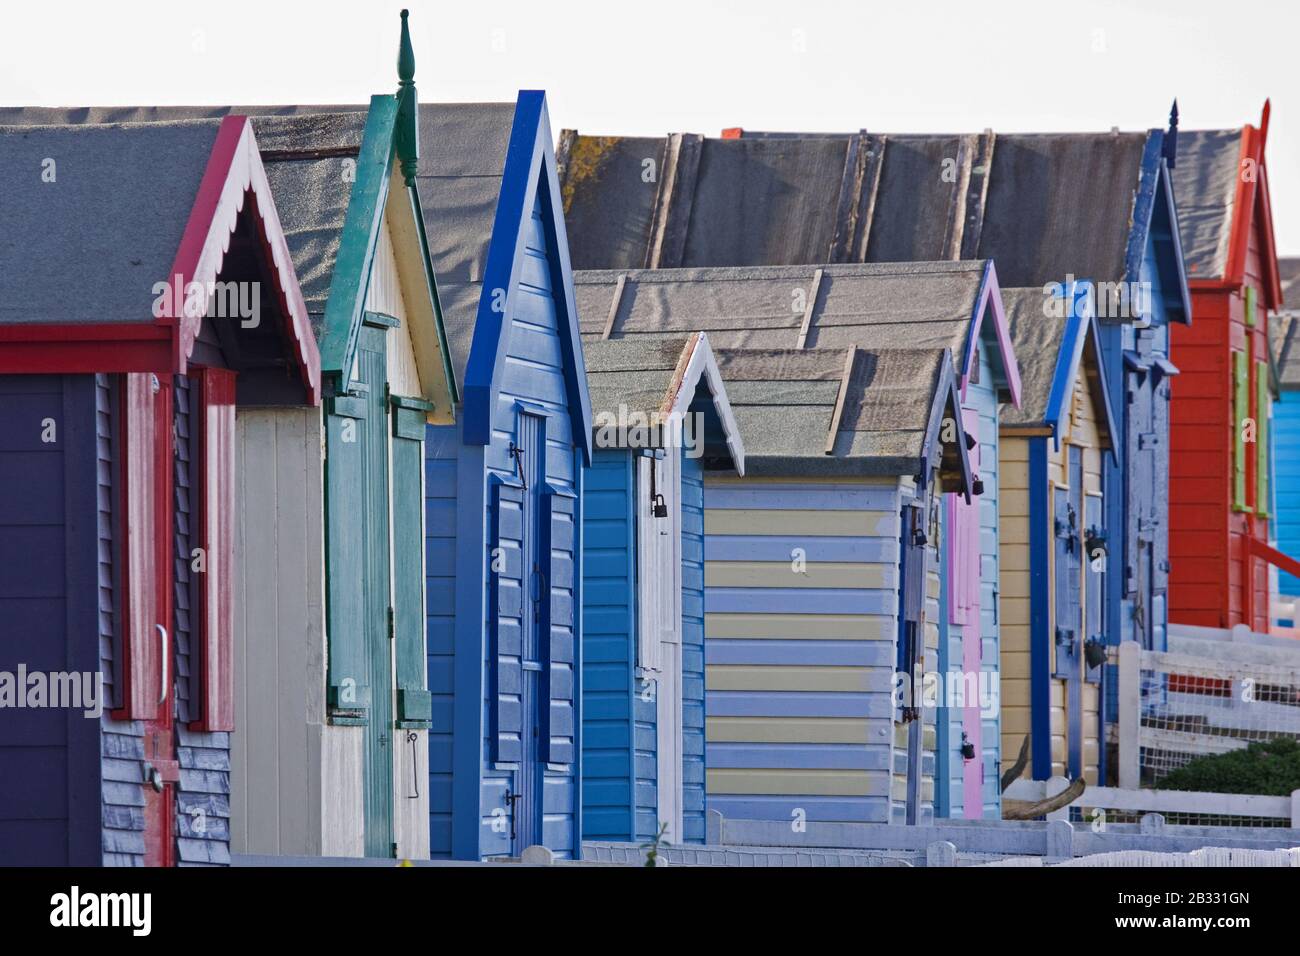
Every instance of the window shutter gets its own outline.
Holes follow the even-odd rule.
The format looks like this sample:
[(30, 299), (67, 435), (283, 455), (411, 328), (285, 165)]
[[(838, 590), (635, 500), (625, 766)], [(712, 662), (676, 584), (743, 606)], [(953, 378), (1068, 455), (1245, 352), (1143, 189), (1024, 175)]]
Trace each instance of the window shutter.
[(366, 459), (366, 399), (358, 397), (337, 396), (330, 399), (327, 418), (326, 495), (327, 620), (328, 647), (327, 690), (330, 722), (341, 724), (365, 723), (369, 701), (368, 665), (365, 657), (366, 640), (365, 597), (362, 586), (366, 551), (365, 479)]
[[(1105, 557), (1099, 567), (1094, 567), (1092, 555), (1085, 553), (1081, 556), (1085, 564), (1085, 602), (1085, 623), (1088, 640), (1095, 640), (1105, 644), (1105, 623), (1102, 618), (1105, 566)], [(1091, 529), (1101, 529), (1103, 522), (1103, 499), (1096, 495), (1084, 495), (1084, 531)], [(1091, 682), (1100, 682), (1101, 666), (1088, 668), (1085, 657), (1085, 678)]]
[(235, 492), (235, 373), (222, 369), (201, 370), (201, 512), (204, 570), (201, 576), (202, 610), (200, 637), (198, 718), (191, 724), (195, 729), (209, 731), (234, 731), (233, 668), (233, 576)]
[(1232, 351), (1234, 413), (1233, 417), (1234, 439), (1234, 463), (1233, 510), (1246, 511), (1246, 450), (1244, 438), (1244, 423), (1249, 418), (1250, 408), (1250, 401), (1248, 379), (1248, 360), (1244, 351)]
[(122, 426), (118, 456), (126, 515), (118, 531), (123, 540), (123, 572), (124, 612), (121, 630), (120, 656), (121, 707), (112, 714), (119, 719), (157, 719), (161, 694), (162, 636), (158, 626), (171, 627), (164, 593), (170, 586), (166, 542), (170, 532), (161, 515), (170, 507), (170, 388), (151, 373), (126, 373), (122, 390)]
[(541, 497), (539, 553), (544, 571), (539, 625), (545, 649), (543, 664), (550, 705), (542, 708), (541, 760), (551, 763), (571, 763), (574, 759), (575, 722), (574, 718), (576, 621), (574, 605), (574, 587), (576, 556), (576, 499), (572, 495), (557, 491), (546, 491)]
[(1267, 361), (1256, 363), (1256, 442), (1255, 446), (1256, 464), (1256, 513), (1260, 516), (1267, 517), (1269, 513), (1269, 486), (1270, 454), (1269, 425), (1272, 396), (1269, 387), (1269, 373)]
[(395, 398), (392, 419), (392, 512), (394, 604), (394, 629), (399, 727), (427, 728), (431, 725), (432, 697), (426, 688), (424, 571), (423, 560), (423, 441), (426, 414), (422, 408), (410, 407), (409, 400)]
[(1079, 557), (1082, 515), (1073, 514), (1068, 489), (1057, 487), (1054, 491), (1054, 558), (1052, 572), (1053, 576), (1055, 621), (1052, 637), (1054, 649), (1054, 677), (1071, 678), (1077, 676), (1077, 655), (1081, 649), (1082, 642), (1079, 599)]
[[(957, 624), (977, 624), (979, 619), (980, 587), (980, 498), (973, 498), (968, 504), (960, 494), (948, 494), (947, 501), (950, 534), (949, 551), (950, 558), (949, 595), (950, 621)], [(979, 414), (977, 409), (962, 408), (963, 427), (967, 435), (979, 436)], [(972, 473), (978, 469), (980, 446), (976, 444), (969, 454)]]
[(522, 758), (522, 662), (524, 615), (523, 563), (524, 503), (525, 489), (493, 478), (491, 495), (490, 549), (489, 660), (488, 678), (490, 748), (493, 762), (519, 762)]
[(1257, 324), (1256, 305), (1256, 289), (1252, 286), (1246, 286), (1245, 291), (1245, 302), (1244, 313), (1245, 323), (1247, 327), (1253, 327)]

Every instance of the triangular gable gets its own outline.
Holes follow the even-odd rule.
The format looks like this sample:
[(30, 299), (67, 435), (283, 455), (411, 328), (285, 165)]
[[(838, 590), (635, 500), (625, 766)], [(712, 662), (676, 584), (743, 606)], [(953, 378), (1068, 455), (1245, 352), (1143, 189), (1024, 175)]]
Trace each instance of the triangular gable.
[(972, 328), (961, 367), (962, 393), (963, 399), (975, 359), (976, 342), (985, 341), (997, 388), (1006, 390), (1008, 398), (1017, 409), (1021, 404), (1022, 384), (1011, 338), (1009, 324), (1002, 301), (994, 261), (990, 259), (986, 261), (985, 271), (972, 315)]
[(1154, 244), (1166, 308), (1185, 324), (1191, 324), (1191, 298), (1179, 232), (1175, 198), (1168, 161), (1168, 136), (1177, 134), (1151, 130), (1144, 148), (1138, 192), (1133, 209), (1133, 221), (1125, 256), (1125, 281), (1130, 284), (1140, 282), (1142, 261), (1149, 244)]
[(1114, 461), (1118, 464), (1118, 440), (1108, 388), (1103, 370), (1103, 356), (1098, 329), (1094, 317), (1091, 286), (1078, 283), (1065, 287), (1064, 292), (1072, 303), (1060, 346), (1044, 418), (1051, 428), (1055, 447), (1059, 448), (1066, 414), (1079, 375), (1084, 374), (1088, 383), (1099, 427), (1104, 428), (1103, 438), (1107, 443)]
[[(260, 236), (285, 322), (286, 350), (303, 383), (306, 403), (317, 404), (320, 396), (320, 356), (250, 120), (243, 115), (230, 115), (221, 120), (168, 274), (153, 276), (154, 286), (165, 285), (170, 293), (158, 296), (155, 315), (142, 315), (139, 322), (0, 325), (0, 372), (108, 372), (151, 371), (161, 374), (184, 374), (240, 216), (251, 196), (251, 221)], [(202, 298), (190, 290), (207, 291)]]
[(720, 370), (706, 334), (699, 332), (692, 334), (674, 374), (672, 386), (673, 397), (667, 410), (670, 415), (685, 415), (695, 398), (698, 387), (703, 382), (708, 388), (714, 409), (721, 425), (723, 437), (738, 475), (743, 476), (745, 472), (743, 440), (728, 398)]
[[(971, 501), (974, 477), (970, 465), (956, 374), (949, 355), (946, 351), (938, 371), (936, 385), (923, 444), (923, 476), (931, 464), (940, 468), (942, 490), (961, 494), (967, 503)], [(949, 442), (944, 441), (945, 426), (950, 423), (954, 439)]]
[(509, 342), (513, 310), (524, 262), (527, 229), (535, 206), (539, 206), (551, 259), (549, 264), (563, 358), (563, 368), (574, 435), (590, 464), (592, 421), (565, 228), (545, 94), (540, 91), (521, 91), (517, 100), (463, 387), (464, 441), (485, 446), (491, 441), (494, 414)]
[(394, 254), (409, 315), (413, 320), (408, 326), (425, 399), (433, 404), (432, 418), (439, 423), (451, 422), (458, 397), (437, 292), (414, 174), (418, 146), (403, 155), (399, 150), (401, 105), (397, 96), (377, 95), (371, 99), (345, 220), (332, 275), (321, 337), (322, 371), (338, 390), (346, 389), (346, 379), (352, 369), (375, 255), (386, 222), (391, 224)]
[(1264, 272), (1264, 305), (1270, 312), (1281, 307), (1282, 298), (1265, 155), (1271, 105), (1266, 100), (1259, 127), (1248, 124), (1242, 128), (1239, 172), (1249, 163), (1253, 165), (1256, 175), (1252, 177), (1238, 175), (1235, 201), (1233, 205), (1228, 258), (1222, 282), (1230, 286), (1240, 286), (1244, 281), (1250, 229), (1257, 226), (1260, 231), (1260, 265)]

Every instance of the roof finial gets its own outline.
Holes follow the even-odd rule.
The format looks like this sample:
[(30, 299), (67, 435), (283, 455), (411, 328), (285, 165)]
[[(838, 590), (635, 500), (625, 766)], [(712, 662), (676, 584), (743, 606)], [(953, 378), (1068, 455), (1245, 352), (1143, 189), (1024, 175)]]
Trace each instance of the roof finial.
[(1271, 111), (1271, 101), (1267, 98), (1263, 107), (1260, 124), (1260, 135), (1262, 144), (1266, 144), (1269, 126)]
[(401, 30), (398, 61), (399, 88), (397, 93), (398, 111), (396, 123), (396, 150), (406, 186), (414, 186), (418, 165), (419, 142), (418, 137), (418, 109), (414, 79), (415, 61), (408, 24), (408, 11), (404, 8), (401, 12)]
[(1165, 136), (1163, 153), (1169, 169), (1174, 169), (1176, 162), (1178, 127), (1179, 115), (1176, 97), (1172, 104), (1169, 116), (1169, 125)]

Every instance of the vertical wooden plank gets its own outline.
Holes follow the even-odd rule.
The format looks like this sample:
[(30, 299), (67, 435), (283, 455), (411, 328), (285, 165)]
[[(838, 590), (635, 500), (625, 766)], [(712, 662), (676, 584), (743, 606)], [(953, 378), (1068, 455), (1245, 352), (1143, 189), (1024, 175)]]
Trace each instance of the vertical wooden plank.
[(235, 421), (235, 374), (225, 369), (204, 368), (201, 374), (202, 443), (200, 452), (203, 481), (201, 500), (205, 565), (203, 576), (203, 628), (200, 637), (199, 719), (191, 727), (207, 731), (234, 731), (233, 694), (233, 636), (232, 575), (234, 543), (234, 517), (236, 506), (234, 462)]

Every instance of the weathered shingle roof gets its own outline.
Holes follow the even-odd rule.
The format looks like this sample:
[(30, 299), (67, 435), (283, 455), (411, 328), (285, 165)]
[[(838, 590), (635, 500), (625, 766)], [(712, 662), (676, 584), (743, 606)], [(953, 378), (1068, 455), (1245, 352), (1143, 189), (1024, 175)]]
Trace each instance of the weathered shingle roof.
[(0, 127), (0, 248), (0, 323), (97, 323), (153, 321), (154, 283), (167, 281), (220, 125), (210, 121), (113, 125)]
[(1053, 381), (1058, 364), (1067, 320), (1063, 310), (1044, 308), (1050, 299), (1041, 288), (1017, 288), (1002, 290), (1013, 342), (1019, 362), (1022, 386), (1022, 403), (1019, 409), (1006, 405), (1001, 410), (1001, 422), (1008, 425), (1046, 425), (1046, 411)]
[[(564, 160), (563, 192), (575, 268), (691, 267), (994, 258), (1004, 285), (1028, 286), (1063, 280), (1067, 274), (1108, 282), (1126, 279), (1128, 245), (1148, 133), (1102, 133), (943, 135), (874, 134), (787, 136), (746, 133), (740, 140), (686, 136), (657, 139), (562, 135), (560, 153)], [(649, 159), (657, 175), (648, 182), (643, 174)]]
[(1283, 295), (1283, 308), (1289, 311), (1300, 312), (1300, 257), (1279, 258), (1279, 272)]
[(625, 339), (583, 342), (593, 416), (599, 417), (603, 413), (618, 416), (621, 407), (629, 414), (638, 414), (648, 419), (669, 412), (675, 395), (674, 380), (690, 342), (690, 336), (679, 335), (650, 341)]
[(575, 293), (584, 337), (602, 336), (615, 306), (611, 336), (624, 337), (706, 331), (715, 348), (778, 349), (804, 347), (842, 349), (852, 344), (870, 350), (897, 348), (950, 349), (956, 355), (963, 355), (980, 295), (985, 262), (940, 262), (928, 263), (836, 265), (821, 267), (747, 267), (575, 272)]
[[(746, 447), (747, 471), (753, 475), (915, 475), (927, 451), (928, 427), (946, 377), (951, 384), (951, 360), (947, 350), (854, 351), (850, 365), (849, 350), (718, 349), (718, 361)], [(845, 393), (841, 415), (829, 453), (827, 448), (841, 392)]]
[[(947, 402), (954, 383), (952, 349), (965, 343), (982, 270), (972, 263), (828, 266), (818, 285), (805, 348), (796, 348), (811, 290), (812, 269), (779, 267), (576, 272), (574, 282), (588, 361), (603, 367), (610, 362), (602, 351), (615, 341), (649, 353), (663, 347), (658, 363), (663, 365), (686, 333), (704, 331), (712, 345), (743, 440), (749, 474), (915, 474), (927, 453), (936, 405)], [(606, 326), (617, 295), (613, 326), (606, 340)], [(601, 401), (618, 390), (601, 386)]]
[[(62, 109), (32, 108), (0, 108), (0, 124), (148, 122), (239, 114), (251, 116), (306, 300), (317, 321), (328, 296), (329, 279), (350, 191), (338, 188), (346, 158), (355, 158), (365, 123), (367, 106), (264, 105), (256, 106), (102, 107)], [(514, 112), (515, 104), (421, 104), (420, 109), (420, 159), (417, 179), (434, 269), (457, 380), (463, 379)], [(281, 196), (283, 186), (292, 184), (294, 199)], [(315, 151), (326, 155), (295, 155)]]
[(1179, 131), (1177, 161), (1173, 174), (1174, 188), (1178, 203), (1180, 236), (1189, 279), (1216, 279), (1224, 277), (1230, 248), (1233, 206), (1235, 201), (1242, 144), (1242, 129), (1205, 131)]
[(1276, 315), (1270, 325), (1270, 334), (1277, 373), (1279, 386), (1285, 390), (1300, 388), (1300, 340), (1300, 312), (1287, 311)]

